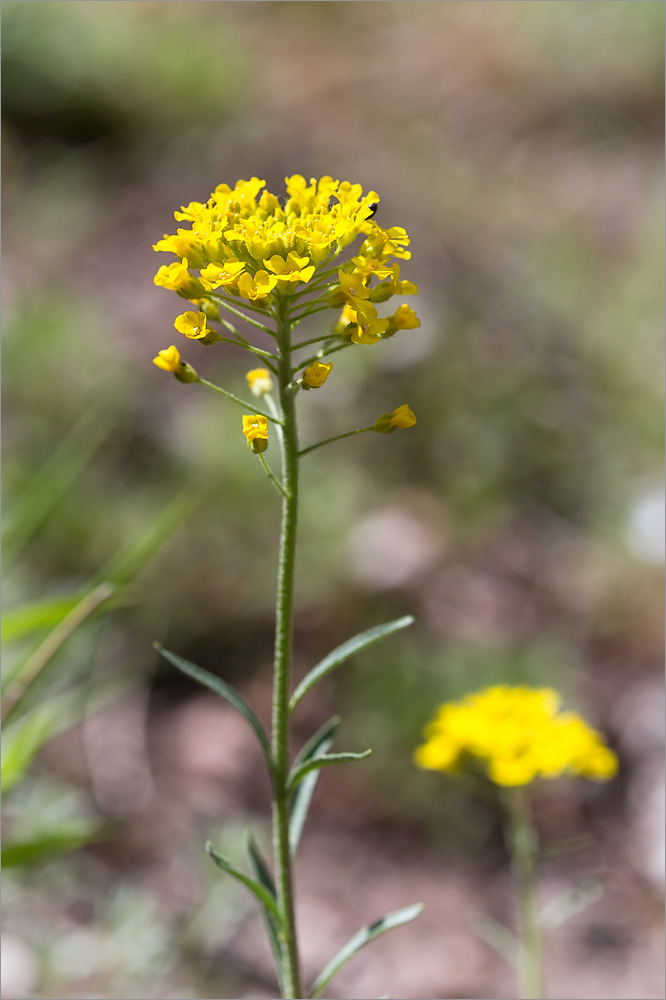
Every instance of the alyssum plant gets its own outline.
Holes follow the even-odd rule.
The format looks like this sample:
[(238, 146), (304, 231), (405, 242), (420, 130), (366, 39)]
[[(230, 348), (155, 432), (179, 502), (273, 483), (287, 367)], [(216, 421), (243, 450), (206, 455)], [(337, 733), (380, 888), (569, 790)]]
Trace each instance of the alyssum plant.
[[(262, 906), (283, 998), (318, 997), (338, 970), (371, 939), (418, 916), (422, 906), (414, 905), (388, 915), (357, 933), (323, 970), (307, 993), (303, 992), (294, 915), (292, 865), (320, 768), (364, 758), (370, 753), (330, 753), (339, 719), (332, 719), (309, 740), (292, 761), (289, 753), (290, 717), (297, 705), (316, 683), (355, 653), (412, 623), (410, 615), (370, 629), (336, 648), (314, 667), (292, 692), (291, 678), (293, 594), (299, 501), (299, 464), (304, 455), (341, 438), (365, 432), (389, 433), (415, 425), (417, 419), (406, 404), (380, 416), (369, 426), (353, 429), (302, 448), (299, 443), (296, 401), (300, 392), (321, 388), (332, 371), (331, 354), (354, 346), (376, 344), (401, 330), (419, 327), (420, 322), (408, 304), (401, 304), (388, 317), (380, 318), (376, 306), (394, 297), (416, 294), (416, 286), (400, 277), (400, 261), (410, 259), (409, 238), (402, 227), (382, 228), (373, 220), (379, 199), (373, 191), (364, 196), (360, 185), (324, 177), (309, 183), (299, 174), (286, 179), (285, 203), (264, 189), (265, 182), (255, 178), (217, 187), (206, 203), (193, 202), (175, 213), (176, 220), (192, 224), (159, 241), (153, 249), (174, 253), (179, 260), (159, 268), (154, 284), (177, 292), (195, 307), (176, 317), (177, 331), (206, 345), (227, 341), (252, 353), (262, 363), (245, 377), (261, 408), (199, 376), (174, 345), (160, 352), (153, 362), (183, 383), (199, 383), (246, 408), (241, 427), (249, 448), (280, 496), (282, 507), (277, 583), (272, 722), (271, 740), (248, 704), (222, 680), (157, 645), (166, 660), (231, 703), (249, 723), (261, 745), (272, 783), (273, 875), (253, 839), (247, 841), (252, 876), (234, 867), (208, 844), (207, 851), (219, 867), (245, 885)], [(294, 339), (294, 333), (306, 318), (329, 308), (337, 311), (332, 328), (308, 339)], [(274, 432), (281, 452), (281, 473), (274, 472), (264, 456)], [(229, 317), (244, 321), (246, 332), (261, 331), (263, 348), (237, 329)]]

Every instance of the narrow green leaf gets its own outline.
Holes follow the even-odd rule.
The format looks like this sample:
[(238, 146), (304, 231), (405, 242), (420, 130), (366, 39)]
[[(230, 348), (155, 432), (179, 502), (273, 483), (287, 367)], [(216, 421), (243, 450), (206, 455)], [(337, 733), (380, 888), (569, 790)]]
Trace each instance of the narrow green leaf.
[(290, 792), (294, 790), (302, 779), (309, 773), (327, 766), (360, 760), (367, 758), (373, 751), (369, 749), (361, 753), (346, 752), (333, 754), (328, 754), (324, 753), (294, 768), (290, 774), (287, 787)]
[[(276, 887), (272, 876), (257, 844), (250, 832), (247, 837), (247, 846), (253, 871), (258, 882), (276, 899)], [(279, 971), (282, 955), (282, 948), (279, 931), (279, 925), (272, 914), (264, 906), (263, 913), (264, 919), (267, 929), (276, 961), (276, 965)]]
[(423, 904), (414, 904), (405, 908), (388, 914), (376, 922), (363, 928), (352, 937), (325, 968), (315, 982), (309, 995), (312, 1000), (319, 997), (325, 988), (338, 971), (366, 945), (379, 936), (392, 929), (412, 921), (417, 918), (423, 909)]
[(216, 864), (220, 868), (229, 874), (247, 888), (259, 901), (265, 909), (276, 921), (281, 928), (281, 919), (275, 898), (261, 883), (242, 872), (217, 853), (212, 846), (212, 842), (207, 842), (205, 846), (206, 851)]
[(272, 876), (257, 844), (252, 834), (248, 832), (247, 841), (247, 846), (249, 855), (258, 881), (276, 898), (276, 887)]
[(221, 679), (200, 667), (165, 649), (158, 643), (154, 643), (154, 647), (165, 659), (184, 673), (226, 700), (245, 718), (255, 733), (261, 745), (271, 774), (273, 770), (273, 759), (268, 739), (264, 730), (253, 711), (247, 703), (234, 689)]
[(587, 880), (556, 898), (545, 906), (540, 915), (540, 921), (543, 928), (546, 932), (552, 932), (560, 926), (573, 915), (585, 909), (601, 898), (605, 891), (604, 879), (594, 877)]
[(301, 699), (313, 686), (334, 669), (352, 656), (371, 645), (412, 624), (415, 620), (414, 616), (408, 615), (394, 621), (377, 626), (357, 635), (334, 649), (311, 670), (297, 687), (290, 701), (289, 707), (292, 712)]
[[(299, 783), (292, 796), (290, 814), (289, 839), (291, 857), (295, 856), (306, 819), (311, 801), (319, 776), (319, 771), (315, 770), (308, 773)], [(306, 743), (296, 758), (294, 763), (295, 767), (306, 761), (324, 754), (333, 746), (335, 733), (340, 722), (339, 717), (333, 717)]]

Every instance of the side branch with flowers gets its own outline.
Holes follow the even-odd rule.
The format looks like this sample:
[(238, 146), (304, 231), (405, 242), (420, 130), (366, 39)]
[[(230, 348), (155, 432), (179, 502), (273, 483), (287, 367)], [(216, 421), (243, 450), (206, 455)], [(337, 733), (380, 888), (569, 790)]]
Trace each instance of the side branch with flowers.
[[(159, 352), (153, 363), (185, 383), (199, 383), (243, 407), (242, 432), (267, 477), (280, 496), (282, 508), (277, 585), (272, 722), (270, 739), (249, 705), (221, 679), (157, 645), (168, 661), (231, 703), (246, 718), (262, 748), (272, 783), (273, 872), (252, 839), (247, 843), (252, 876), (234, 867), (208, 843), (207, 851), (219, 867), (245, 885), (261, 905), (273, 951), (282, 998), (318, 997), (341, 967), (373, 938), (418, 916), (422, 906), (416, 904), (390, 914), (357, 932), (306, 991), (302, 985), (295, 918), (292, 864), (321, 768), (361, 759), (371, 753), (330, 753), (339, 719), (331, 719), (291, 760), (289, 751), (290, 717), (301, 698), (323, 677), (364, 648), (413, 623), (411, 615), (370, 629), (339, 646), (316, 665), (292, 693), (291, 675), (294, 577), (299, 505), (299, 463), (307, 453), (349, 436), (367, 432), (388, 434), (414, 425), (417, 419), (405, 403), (368, 424), (300, 448), (297, 411), (298, 393), (323, 388), (334, 367), (328, 356), (355, 345), (372, 345), (421, 324), (410, 305), (402, 302), (390, 316), (380, 317), (376, 307), (393, 297), (417, 294), (417, 286), (401, 278), (399, 261), (410, 260), (409, 239), (402, 227), (382, 228), (374, 220), (380, 198), (374, 191), (364, 195), (361, 186), (325, 177), (307, 182), (300, 174), (286, 178), (286, 197), (283, 203), (258, 178), (217, 187), (207, 202), (193, 202), (174, 213), (176, 220), (191, 224), (160, 240), (153, 249), (176, 254), (177, 261), (159, 268), (154, 283), (178, 293), (195, 307), (177, 316), (174, 326), (183, 335), (202, 344), (231, 343), (253, 354), (262, 365), (247, 372), (246, 380), (257, 405), (201, 377), (173, 345)], [(293, 332), (309, 317), (331, 308), (340, 314), (328, 332), (294, 342)], [(281, 467), (278, 475), (265, 457), (274, 430), (280, 446)], [(255, 330), (269, 340), (262, 346), (256, 343)], [(242, 333), (229, 318), (246, 323)], [(355, 257), (350, 247), (361, 240)]]

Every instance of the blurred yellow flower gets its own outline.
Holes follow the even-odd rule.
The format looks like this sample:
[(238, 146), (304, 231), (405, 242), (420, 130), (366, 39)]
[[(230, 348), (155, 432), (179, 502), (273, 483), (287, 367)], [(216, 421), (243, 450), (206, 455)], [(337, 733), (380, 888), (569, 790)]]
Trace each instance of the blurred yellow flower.
[(248, 372), (245, 376), (251, 391), (254, 396), (261, 396), (272, 391), (273, 385), (269, 370), (265, 368), (257, 368)]
[(413, 309), (406, 304), (402, 304), (395, 312), (390, 323), (398, 329), (413, 329), (421, 326), (420, 321)]
[(242, 422), (243, 422), (242, 431), (246, 438), (249, 448), (255, 452), (259, 453), (266, 450), (268, 443), (268, 421), (266, 417), (259, 415), (243, 415)]
[(391, 433), (397, 428), (402, 428), (406, 429), (412, 427), (417, 423), (417, 419), (407, 404), (403, 404), (391, 413), (386, 413), (377, 418), (373, 426), (374, 430), (380, 433)]
[(316, 361), (304, 370), (302, 389), (319, 388), (325, 383), (333, 367), (333, 363), (323, 363)]
[(424, 732), (425, 742), (415, 751), (415, 763), (422, 768), (446, 771), (480, 768), (493, 783), (503, 786), (525, 785), (539, 778), (555, 778), (563, 775), (588, 777), (594, 780), (606, 780), (613, 777), (618, 767), (617, 756), (603, 743), (603, 738), (576, 713), (559, 711), (560, 699), (556, 691), (549, 688), (494, 686), (464, 697), (461, 701), (444, 703)]

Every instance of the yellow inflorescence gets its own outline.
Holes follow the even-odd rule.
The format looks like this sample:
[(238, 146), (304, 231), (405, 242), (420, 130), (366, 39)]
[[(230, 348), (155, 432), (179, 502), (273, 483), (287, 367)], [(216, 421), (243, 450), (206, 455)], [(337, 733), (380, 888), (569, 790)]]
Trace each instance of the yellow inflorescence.
[[(401, 329), (412, 329), (420, 324), (410, 307), (400, 306), (392, 318), (379, 318), (375, 305), (395, 295), (416, 294), (417, 286), (400, 278), (400, 266), (395, 260), (409, 260), (409, 238), (402, 227), (381, 228), (373, 218), (380, 200), (373, 190), (364, 196), (361, 185), (337, 181), (327, 176), (307, 182), (302, 175), (286, 177), (286, 195), (283, 202), (265, 189), (265, 182), (256, 178), (238, 181), (233, 189), (225, 184), (219, 185), (206, 202), (192, 202), (175, 213), (176, 220), (190, 224), (155, 244), (154, 250), (175, 253), (177, 261), (159, 268), (154, 282), (194, 301), (215, 292), (252, 302), (268, 310), (276, 294), (302, 291), (323, 268), (332, 288), (319, 285), (319, 292), (333, 309), (344, 308), (333, 333), (359, 344), (373, 344)], [(345, 263), (333, 264), (342, 251), (361, 238), (357, 254)]]
[(603, 743), (603, 738), (576, 713), (559, 711), (560, 699), (557, 692), (548, 688), (493, 686), (480, 692), (468, 695), (460, 701), (443, 704), (425, 731), (425, 742), (415, 752), (415, 762), (422, 768), (444, 771), (459, 771), (466, 767), (479, 768), (495, 783), (502, 786), (526, 785), (538, 778), (556, 778), (563, 775), (581, 776), (600, 781), (612, 778), (618, 769), (617, 756)]

